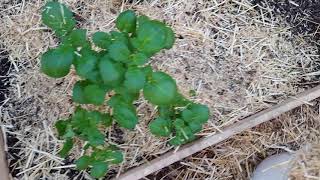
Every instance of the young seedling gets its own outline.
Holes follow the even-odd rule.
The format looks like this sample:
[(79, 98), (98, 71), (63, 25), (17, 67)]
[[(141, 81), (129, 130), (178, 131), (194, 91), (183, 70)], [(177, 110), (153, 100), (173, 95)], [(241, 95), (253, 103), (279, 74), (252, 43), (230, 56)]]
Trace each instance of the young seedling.
[[(119, 31), (103, 32), (95, 32), (89, 41), (86, 30), (75, 28), (76, 23), (73, 17), (73, 13), (63, 4), (51, 1), (43, 7), (42, 18), (43, 23), (52, 29), (61, 42), (58, 47), (50, 49), (41, 56), (41, 71), (52, 78), (60, 78), (66, 76), (73, 65), (77, 75), (81, 78), (73, 87), (72, 99), (78, 106), (70, 118), (58, 121), (55, 125), (59, 136), (66, 141), (59, 154), (63, 157), (67, 156), (74, 144), (76, 138), (84, 141), (84, 155), (76, 161), (76, 165), (79, 170), (84, 170), (90, 168), (91, 175), (96, 178), (102, 177), (106, 174), (109, 165), (123, 162), (123, 156), (120, 150), (106, 140), (104, 130), (115, 122), (122, 127), (133, 130), (138, 122), (136, 107), (132, 104), (143, 94), (146, 100), (157, 106), (159, 117), (155, 118), (149, 125), (151, 133), (160, 137), (169, 137), (171, 145), (178, 146), (190, 142), (196, 138), (195, 133), (201, 131), (203, 125), (209, 119), (209, 110), (207, 106), (194, 103), (186, 99), (179, 93), (175, 80), (165, 72), (155, 71), (148, 64), (148, 59), (163, 49), (170, 49), (174, 43), (174, 33), (171, 28), (159, 21), (150, 19), (145, 16), (137, 16), (132, 10), (123, 11), (116, 20), (116, 26)], [(81, 107), (80, 104), (92, 104), (98, 106), (109, 106), (110, 111), (106, 113), (95, 111), (89, 111)], [(113, 95), (109, 100), (105, 99), (106, 94)], [(94, 50), (94, 46), (99, 48), (98, 52)]]

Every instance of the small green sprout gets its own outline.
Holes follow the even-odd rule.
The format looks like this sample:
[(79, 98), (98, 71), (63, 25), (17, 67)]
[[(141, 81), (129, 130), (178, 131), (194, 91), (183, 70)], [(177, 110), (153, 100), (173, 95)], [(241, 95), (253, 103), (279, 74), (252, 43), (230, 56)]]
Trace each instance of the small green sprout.
[[(148, 64), (149, 58), (163, 49), (169, 49), (173, 46), (175, 39), (172, 29), (160, 21), (152, 20), (145, 16), (137, 16), (132, 10), (123, 11), (116, 20), (116, 26), (119, 31), (103, 32), (94, 32), (90, 41), (87, 35), (87, 30), (81, 29), (76, 29), (73, 14), (66, 6), (58, 2), (53, 1), (48, 3), (43, 7), (42, 18), (43, 23), (52, 29), (61, 42), (58, 47), (50, 49), (41, 56), (41, 71), (50, 77), (59, 78), (66, 76), (73, 66), (80, 79), (73, 87), (72, 100), (79, 105), (70, 118), (57, 121), (55, 125), (59, 138), (66, 140), (60, 152), (61, 157), (66, 157), (72, 149), (75, 141), (80, 140), (84, 141), (84, 155), (76, 161), (76, 165), (79, 170), (90, 169), (91, 176), (98, 178), (103, 177), (107, 172), (109, 165), (121, 163), (124, 159), (121, 151), (105, 138), (105, 129), (111, 126), (115, 122), (122, 127), (133, 131), (138, 122), (138, 117), (134, 103), (143, 94), (145, 99), (156, 106), (159, 116), (150, 122), (149, 127), (151, 133), (158, 137), (169, 137), (171, 145), (178, 146), (190, 142), (196, 138), (195, 133), (201, 131), (202, 125), (209, 120), (209, 110), (207, 106), (195, 103), (185, 98), (179, 93), (175, 80), (165, 72), (155, 71)], [(91, 111), (81, 108), (81, 104), (90, 104), (104, 107), (109, 105), (108, 112)], [(107, 93), (111, 98), (106, 101)]]

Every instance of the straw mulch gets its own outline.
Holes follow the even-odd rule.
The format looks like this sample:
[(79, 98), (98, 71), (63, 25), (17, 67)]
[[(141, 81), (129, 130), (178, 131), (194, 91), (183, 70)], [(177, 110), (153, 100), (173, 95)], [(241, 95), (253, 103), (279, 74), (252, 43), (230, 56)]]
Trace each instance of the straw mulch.
[[(108, 31), (114, 28), (114, 20), (119, 12), (125, 9), (134, 9), (140, 14), (144, 14), (164, 21), (174, 29), (177, 39), (173, 49), (162, 52), (152, 59), (151, 64), (157, 69), (167, 72), (175, 78), (182, 93), (189, 96), (189, 90), (195, 90), (196, 96), (190, 98), (198, 102), (206, 104), (210, 107), (212, 117), (199, 136), (207, 136), (217, 132), (227, 125), (234, 123), (239, 118), (250, 115), (275, 104), (308, 88), (318, 84), (319, 59), (316, 47), (307, 42), (301, 37), (292, 33), (289, 26), (280, 18), (275, 17), (268, 8), (259, 8), (246, 0), (218, 0), (212, 1), (176, 0), (130, 1), (108, 0), (66, 0), (65, 2), (76, 14), (78, 26), (89, 30), (89, 35), (98, 30)], [(53, 178), (64, 179), (89, 178), (87, 173), (74, 170), (74, 159), (81, 154), (81, 149), (75, 148), (69, 158), (65, 160), (58, 157), (57, 153), (62, 142), (57, 139), (53, 125), (57, 119), (69, 116), (73, 111), (74, 105), (71, 101), (71, 89), (77, 78), (73, 72), (63, 79), (51, 79), (39, 72), (39, 58), (42, 53), (57, 44), (57, 40), (48, 29), (41, 24), (40, 9), (45, 3), (41, 0), (5, 1), (0, 1), (0, 39), (9, 54), (7, 58), (12, 62), (10, 80), (11, 86), (4, 102), (1, 106), (1, 118), (2, 126), (7, 138), (8, 157), (11, 171), (17, 179), (28, 179)], [(204, 151), (153, 175), (154, 177), (187, 178), (245, 179), (250, 176), (255, 165), (265, 157), (283, 150), (295, 150), (309, 138), (304, 132), (309, 132), (311, 122), (316, 123), (308, 113), (312, 112), (309, 107), (304, 107), (298, 115), (301, 119), (297, 123), (294, 116), (284, 115), (285, 121), (278, 120), (265, 124), (223, 143)], [(144, 99), (137, 101), (140, 121), (135, 131), (131, 132), (115, 126), (108, 131), (108, 140), (117, 144), (125, 152), (126, 161), (119, 166), (113, 166), (107, 177), (115, 176), (127, 169), (146, 162), (173, 148), (166, 145), (166, 140), (154, 138), (150, 133), (147, 127), (148, 122), (153, 118), (156, 112)]]
[(314, 179), (319, 179), (320, 175), (320, 145), (319, 140), (317, 144), (317, 142), (313, 142), (308, 144), (302, 149), (298, 152), (297, 156), (297, 160), (294, 162), (293, 167), (290, 174), (290, 178), (294, 180), (306, 179), (310, 180)]

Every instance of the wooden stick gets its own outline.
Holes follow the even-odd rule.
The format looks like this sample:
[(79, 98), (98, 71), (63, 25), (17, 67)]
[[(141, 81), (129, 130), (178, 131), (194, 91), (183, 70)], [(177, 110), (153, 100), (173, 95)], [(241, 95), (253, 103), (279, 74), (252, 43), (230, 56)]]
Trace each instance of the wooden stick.
[(204, 149), (208, 147), (216, 144), (246, 130), (273, 119), (279, 116), (284, 113), (304, 104), (308, 104), (308, 102), (320, 97), (320, 86), (317, 86), (298, 95), (270, 108), (260, 112), (256, 114), (246, 118), (225, 128), (222, 133), (218, 133), (209, 137), (202, 138), (190, 144), (186, 145), (182, 147), (176, 152), (169, 152), (151, 161), (140, 166), (134, 168), (121, 175), (118, 179), (123, 180), (137, 180), (144, 177), (165, 167)]
[(7, 163), (5, 150), (5, 146), (2, 131), (0, 127), (0, 177), (1, 177), (0, 179), (7, 180), (11, 179), (9, 177), (9, 173)]

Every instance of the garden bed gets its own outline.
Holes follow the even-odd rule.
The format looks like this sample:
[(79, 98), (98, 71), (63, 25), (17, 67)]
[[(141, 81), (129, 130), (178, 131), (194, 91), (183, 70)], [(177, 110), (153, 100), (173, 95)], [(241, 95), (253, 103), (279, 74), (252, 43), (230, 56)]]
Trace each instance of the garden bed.
[[(255, 6), (246, 1), (217, 1), (217, 3), (204, 1), (156, 1), (130, 2), (97, 0), (93, 1), (65, 1), (76, 14), (79, 27), (89, 29), (89, 33), (99, 30), (107, 31), (113, 29), (114, 19), (122, 9), (133, 9), (140, 13), (165, 21), (175, 30), (177, 39), (173, 49), (159, 53), (151, 62), (152, 66), (168, 73), (176, 79), (179, 88), (183, 94), (198, 102), (206, 104), (210, 107), (211, 118), (199, 136), (210, 136), (241, 119), (281, 102), (287, 98), (319, 84), (319, 60), (317, 46), (308, 37), (318, 34), (303, 34), (299, 31), (293, 31), (284, 19), (273, 13), (272, 8)], [(44, 2), (35, 0), (27, 1), (5, 1), (0, 3), (1, 21), (0, 36), (11, 63), (11, 86), (3, 101), (1, 116), (8, 143), (10, 170), (15, 178), (38, 179), (42, 177), (66, 179), (89, 178), (87, 173), (74, 170), (73, 159), (81, 154), (80, 149), (74, 149), (72, 155), (65, 160), (56, 155), (62, 142), (57, 139), (53, 124), (60, 118), (67, 117), (73, 112), (74, 106), (71, 102), (71, 89), (77, 78), (73, 72), (63, 79), (53, 80), (39, 72), (39, 56), (48, 48), (56, 45), (57, 41), (49, 30), (40, 23), (40, 9)], [(244, 178), (249, 176), (255, 164), (268, 154), (274, 153), (278, 150), (265, 151), (266, 147), (282, 143), (288, 146), (295, 135), (285, 131), (296, 126), (290, 121), (267, 123), (208, 150), (195, 155), (184, 161), (176, 164), (152, 176), (157, 178), (166, 177), (210, 177), (212, 173), (215, 178)], [(116, 125), (105, 132), (109, 140), (119, 145), (126, 155), (126, 161), (119, 166), (113, 166), (107, 177), (112, 177), (131, 168), (149, 161), (172, 149), (164, 139), (154, 138), (146, 127), (155, 114), (154, 107), (149, 106), (145, 100), (140, 99), (137, 103), (140, 121), (135, 131), (124, 130)], [(278, 128), (283, 130), (275, 137), (271, 136)], [(303, 130), (310, 130), (307, 121)], [(299, 143), (303, 140), (295, 142), (294, 150)], [(214, 162), (206, 166), (207, 161)], [(196, 93), (190, 94), (190, 89)], [(234, 163), (230, 164), (230, 158)]]

